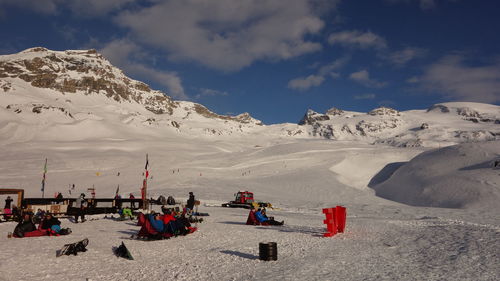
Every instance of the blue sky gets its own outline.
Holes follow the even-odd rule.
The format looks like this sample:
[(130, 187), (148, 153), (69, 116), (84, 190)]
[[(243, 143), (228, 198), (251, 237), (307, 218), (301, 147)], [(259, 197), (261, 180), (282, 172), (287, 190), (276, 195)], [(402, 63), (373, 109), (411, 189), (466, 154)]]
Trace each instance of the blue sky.
[(450, 101), (470, 101), (500, 104), (500, 21), (497, 1), (455, 0), (160, 0), (0, 0), (0, 54), (15, 53), (31, 47), (40, 46), (55, 50), (95, 48), (132, 78), (143, 81), (177, 99), (197, 102), (220, 114), (237, 114), (246, 112), (268, 124), (298, 121), (308, 108), (322, 113), (331, 107), (365, 112), (382, 105), (402, 110), (426, 108), (435, 103)]

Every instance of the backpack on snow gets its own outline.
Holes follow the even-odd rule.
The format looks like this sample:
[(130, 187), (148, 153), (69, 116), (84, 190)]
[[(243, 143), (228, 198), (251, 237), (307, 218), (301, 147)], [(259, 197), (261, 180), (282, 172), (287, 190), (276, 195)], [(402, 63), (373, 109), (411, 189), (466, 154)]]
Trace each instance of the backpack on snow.
[(167, 201), (167, 205), (175, 205), (175, 200), (172, 196), (168, 196)]

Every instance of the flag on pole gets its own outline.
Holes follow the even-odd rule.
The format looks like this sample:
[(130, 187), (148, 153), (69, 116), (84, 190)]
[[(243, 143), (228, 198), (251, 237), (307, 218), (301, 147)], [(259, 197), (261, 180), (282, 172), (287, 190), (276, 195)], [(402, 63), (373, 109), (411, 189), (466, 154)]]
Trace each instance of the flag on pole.
[(141, 198), (143, 201), (146, 200), (146, 196), (145, 192), (147, 187), (147, 182), (145, 178), (143, 181), (143, 185), (141, 189)]
[(119, 184), (117, 187), (115, 196), (118, 196), (119, 194)]
[(43, 193), (45, 188), (45, 184), (47, 169), (47, 158), (46, 158), (44, 167), (44, 171), (42, 181), (42, 186), (41, 190)]
[(149, 176), (148, 165), (149, 167), (148, 154), (146, 154), (146, 158), (145, 171), (145, 178), (147, 179)]

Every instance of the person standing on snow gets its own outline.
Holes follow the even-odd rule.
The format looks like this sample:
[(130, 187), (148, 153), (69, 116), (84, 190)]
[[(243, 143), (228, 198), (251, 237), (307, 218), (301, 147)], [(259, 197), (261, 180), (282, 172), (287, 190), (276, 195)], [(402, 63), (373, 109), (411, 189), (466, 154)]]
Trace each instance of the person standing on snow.
[(85, 209), (87, 204), (85, 198), (85, 194), (83, 193), (81, 193), (80, 197), (76, 199), (75, 204), (76, 213), (75, 216), (75, 223), (78, 223), (78, 217), (81, 217), (81, 222), (83, 223), (85, 220)]
[(5, 209), (11, 209), (11, 202), (14, 200), (9, 196), (8, 195), (5, 201)]
[(195, 202), (195, 197), (193, 193), (194, 192), (189, 192), (189, 199), (187, 201), (186, 209), (187, 207), (189, 210), (193, 210)]
[[(129, 199), (135, 199), (135, 196), (131, 193), (130, 192)], [(135, 208), (135, 202), (131, 202), (131, 208)]]

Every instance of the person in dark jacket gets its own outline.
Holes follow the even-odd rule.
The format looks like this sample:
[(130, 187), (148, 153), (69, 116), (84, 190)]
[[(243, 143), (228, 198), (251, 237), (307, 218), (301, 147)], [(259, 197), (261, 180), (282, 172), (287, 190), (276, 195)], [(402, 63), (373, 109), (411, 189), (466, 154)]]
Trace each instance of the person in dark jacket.
[(32, 220), (32, 215), (29, 213), (25, 213), (22, 217), (22, 219), (15, 228), (13, 233), (14, 237), (18, 237), (20, 238), (24, 237), (24, 233), (30, 232), (36, 230), (36, 227)]
[(195, 202), (195, 197), (193, 193), (194, 192), (189, 192), (189, 199), (187, 201), (186, 209), (187, 207), (189, 210), (193, 210)]
[(5, 209), (11, 209), (11, 202), (14, 200), (9, 196), (8, 195), (5, 201)]
[(46, 213), (44, 218), (41, 223), (41, 229), (51, 229), (52, 227), (52, 226), (56, 225), (60, 226), (61, 222), (55, 217), (51, 214), (50, 213)]
[[(130, 192), (129, 199), (135, 199), (135, 196), (131, 193)], [(131, 208), (135, 208), (135, 202), (131, 202)]]
[(76, 214), (75, 215), (75, 223), (78, 223), (78, 218), (81, 217), (81, 222), (84, 222), (85, 220), (85, 209), (87, 205), (86, 202), (84, 193), (81, 193), (80, 197), (76, 199), (75, 203), (75, 207), (74, 210)]

